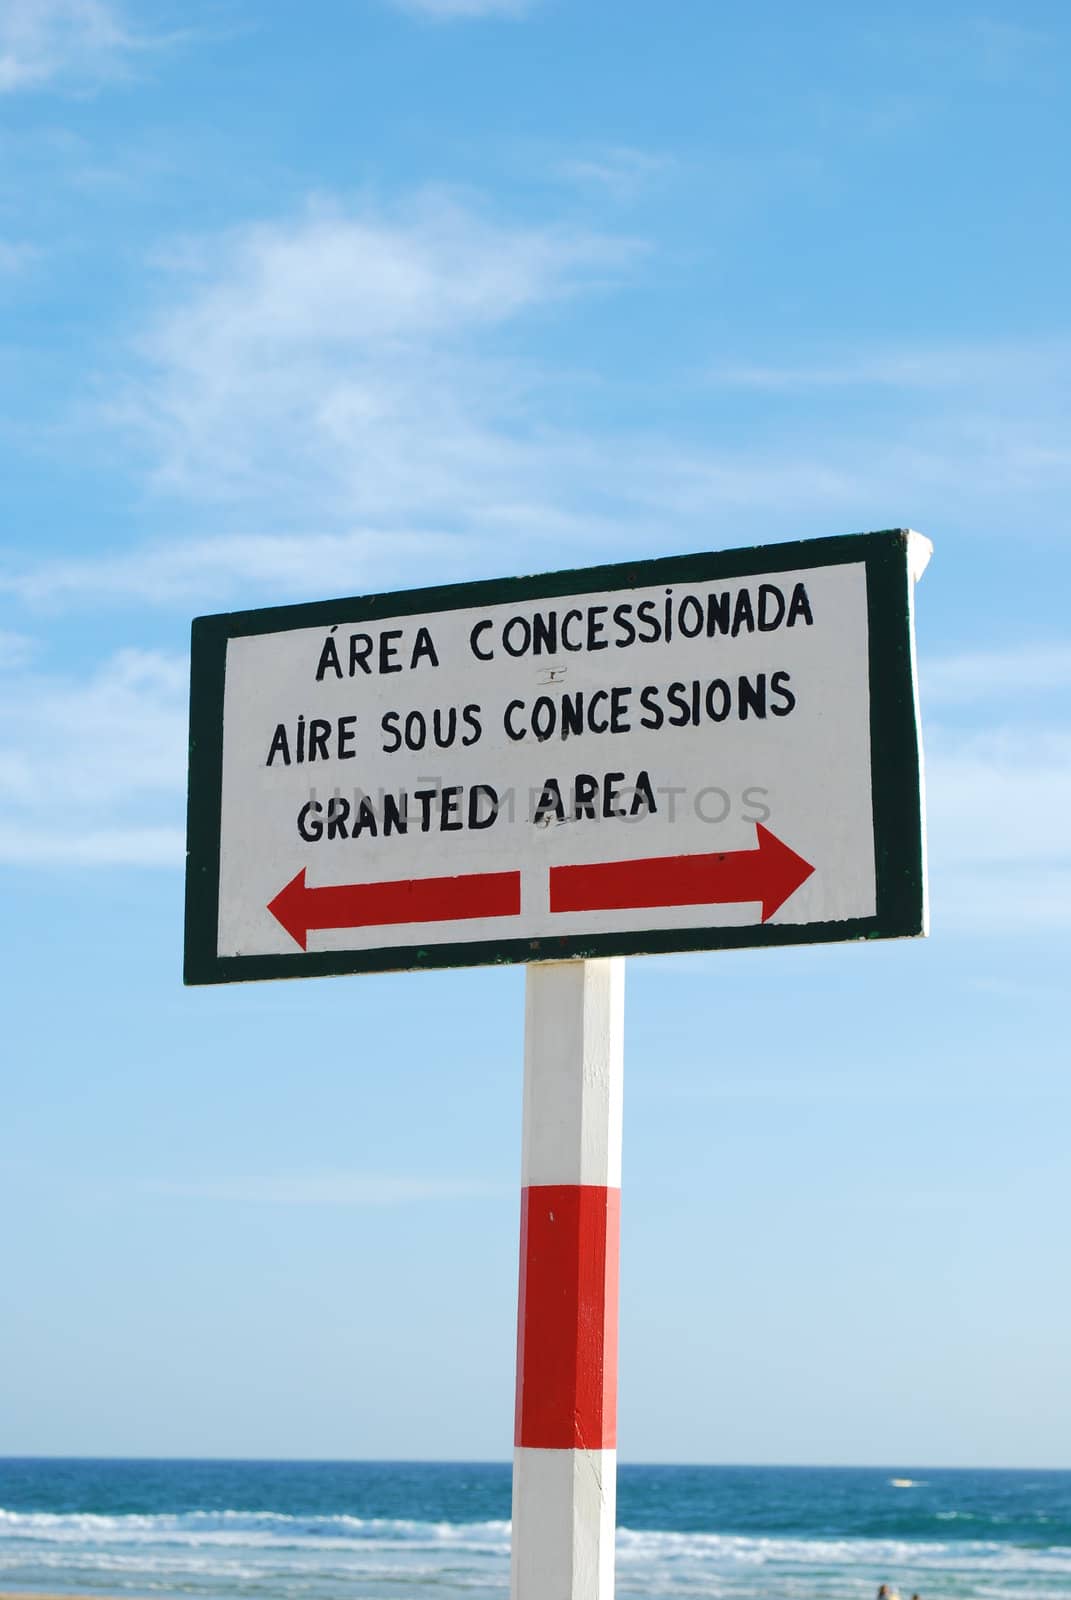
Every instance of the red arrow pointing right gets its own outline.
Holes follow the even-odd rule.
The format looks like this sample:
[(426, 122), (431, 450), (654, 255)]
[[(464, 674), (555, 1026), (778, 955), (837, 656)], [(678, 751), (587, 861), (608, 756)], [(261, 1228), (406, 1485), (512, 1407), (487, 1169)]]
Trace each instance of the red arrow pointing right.
[(760, 824), (756, 825), (757, 849), (750, 850), (653, 858), (550, 868), (550, 908), (553, 913), (691, 905), (760, 902), (765, 923), (816, 869)]

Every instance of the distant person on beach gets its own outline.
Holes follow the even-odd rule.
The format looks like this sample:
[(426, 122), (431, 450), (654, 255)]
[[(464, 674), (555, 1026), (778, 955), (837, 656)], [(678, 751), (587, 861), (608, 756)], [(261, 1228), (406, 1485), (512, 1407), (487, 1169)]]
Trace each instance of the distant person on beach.
[[(894, 1588), (890, 1589), (889, 1585), (882, 1583), (878, 1591), (877, 1600), (900, 1600), (899, 1592)], [(912, 1600), (918, 1600), (918, 1596), (914, 1596)]]

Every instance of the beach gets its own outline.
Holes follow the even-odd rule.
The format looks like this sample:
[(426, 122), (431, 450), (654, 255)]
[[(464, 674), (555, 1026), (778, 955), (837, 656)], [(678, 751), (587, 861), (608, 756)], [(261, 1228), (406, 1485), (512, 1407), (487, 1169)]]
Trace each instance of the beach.
[[(0, 1600), (160, 1600), (303, 1596), (307, 1600), (403, 1600), (505, 1597), (509, 1590), (510, 1468), (507, 1463), (364, 1463), (33, 1460), (0, 1462)], [(1071, 1595), (1071, 1474), (873, 1469), (640, 1466), (625, 1463), (618, 1476), (617, 1594), (623, 1599), (720, 1596), (727, 1600), (872, 1600), (881, 1581), (926, 1596), (1045, 1600)]]

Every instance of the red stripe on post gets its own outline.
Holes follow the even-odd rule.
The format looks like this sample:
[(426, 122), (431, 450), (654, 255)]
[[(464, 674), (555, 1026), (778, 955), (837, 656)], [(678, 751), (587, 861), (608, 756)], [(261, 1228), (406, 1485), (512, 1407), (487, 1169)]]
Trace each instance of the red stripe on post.
[(616, 1449), (616, 1421), (620, 1189), (585, 1185), (539, 1185), (522, 1189), (521, 1243), (515, 1443), (519, 1447), (561, 1449)]

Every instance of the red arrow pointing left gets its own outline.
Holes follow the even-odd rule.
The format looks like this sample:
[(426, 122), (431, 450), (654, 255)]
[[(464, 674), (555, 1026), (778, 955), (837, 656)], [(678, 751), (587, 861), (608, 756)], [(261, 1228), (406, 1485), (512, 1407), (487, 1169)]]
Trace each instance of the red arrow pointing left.
[(515, 915), (520, 912), (520, 872), (514, 871), (358, 884), (307, 887), (303, 867), (266, 907), (302, 949), (306, 949), (309, 930), (353, 928), (397, 924), (461, 920)]

